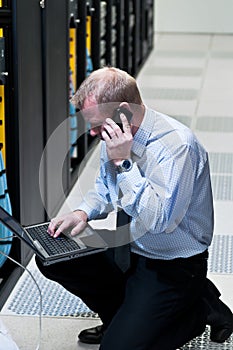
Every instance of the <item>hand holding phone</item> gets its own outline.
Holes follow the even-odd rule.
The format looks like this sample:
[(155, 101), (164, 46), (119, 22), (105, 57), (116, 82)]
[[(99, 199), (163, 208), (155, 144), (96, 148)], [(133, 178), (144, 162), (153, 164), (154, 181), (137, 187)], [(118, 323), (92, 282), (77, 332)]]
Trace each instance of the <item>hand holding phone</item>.
[(123, 129), (122, 120), (121, 122), (120, 114), (124, 114), (125, 115), (130, 125), (133, 114), (126, 108), (122, 107), (119, 107), (114, 110), (112, 119), (121, 129), (124, 133)]
[[(121, 107), (117, 107), (114, 111), (112, 118), (108, 118), (105, 120), (104, 129), (102, 132), (102, 138), (106, 143), (106, 147), (108, 158), (113, 161), (116, 167), (121, 160), (130, 158), (132, 145), (133, 141), (133, 136), (131, 130), (131, 121), (133, 114), (127, 108)], [(123, 123), (120, 117), (122, 113), (126, 117), (123, 119)], [(116, 127), (116, 123), (120, 128), (120, 129)], [(127, 123), (125, 119), (125, 118), (127, 118)]]

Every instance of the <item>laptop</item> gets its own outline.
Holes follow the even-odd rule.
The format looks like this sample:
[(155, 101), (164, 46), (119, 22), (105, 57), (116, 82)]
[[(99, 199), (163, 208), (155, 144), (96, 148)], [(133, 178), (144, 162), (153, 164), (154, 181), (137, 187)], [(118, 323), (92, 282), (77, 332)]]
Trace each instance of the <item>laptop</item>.
[(0, 206), (0, 222), (8, 228), (13, 234), (26, 243), (40, 259), (43, 264), (47, 265), (76, 258), (85, 256), (91, 254), (98, 253), (107, 250), (108, 246), (101, 236), (88, 224), (82, 232), (76, 236), (72, 236), (68, 233), (62, 233), (58, 238), (54, 238), (49, 235), (47, 231), (49, 223), (43, 223), (24, 227), (18, 222), (7, 212)]

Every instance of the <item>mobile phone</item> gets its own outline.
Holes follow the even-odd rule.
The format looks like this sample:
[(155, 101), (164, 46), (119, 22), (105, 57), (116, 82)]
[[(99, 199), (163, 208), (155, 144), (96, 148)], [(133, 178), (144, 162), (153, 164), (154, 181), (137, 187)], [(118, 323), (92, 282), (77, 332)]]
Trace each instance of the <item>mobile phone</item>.
[(123, 127), (122, 122), (120, 118), (120, 114), (124, 114), (125, 115), (127, 119), (129, 124), (131, 123), (131, 120), (133, 115), (127, 108), (121, 107), (119, 107), (115, 109), (113, 113), (113, 117), (112, 118), (115, 123), (119, 126), (120, 126), (120, 127), (123, 132)]

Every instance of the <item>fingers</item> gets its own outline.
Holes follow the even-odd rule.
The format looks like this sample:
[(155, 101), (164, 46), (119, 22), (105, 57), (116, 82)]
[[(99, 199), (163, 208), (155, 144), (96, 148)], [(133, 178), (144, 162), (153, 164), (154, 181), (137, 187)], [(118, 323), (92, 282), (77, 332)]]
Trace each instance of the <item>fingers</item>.
[(56, 238), (62, 233), (66, 231), (69, 227), (65, 221), (64, 221), (56, 230), (54, 233), (53, 237)]
[(60, 224), (61, 224), (60, 219), (56, 218), (53, 218), (50, 223), (48, 227), (48, 232), (52, 237), (55, 233), (55, 232)]
[(48, 229), (48, 233), (55, 238), (59, 236), (62, 232), (68, 229), (68, 225), (65, 220), (66, 219), (60, 218), (55, 218), (53, 219), (52, 219), (49, 225)]
[(48, 233), (55, 238), (59, 236), (60, 234), (65, 232), (69, 230), (71, 235), (75, 235), (82, 231), (85, 227), (86, 226), (87, 216), (84, 212), (80, 211), (76, 211), (59, 218), (56, 218), (52, 219), (49, 225), (48, 229)]
[(128, 134), (130, 133), (131, 135), (131, 127), (128, 121), (126, 116), (122, 113), (121, 112), (120, 117), (122, 122), (123, 128), (124, 133)]
[(72, 230), (70, 234), (72, 235), (70, 236), (74, 236), (76, 235), (82, 231), (83, 231), (87, 223), (84, 221), (80, 221)]
[(122, 130), (120, 128), (112, 119), (108, 118), (105, 121), (104, 125), (104, 129), (102, 133), (102, 137), (107, 141), (107, 140), (111, 140), (115, 138), (119, 138), (122, 134)]
[(102, 136), (105, 141), (113, 140), (122, 137), (122, 136), (124, 133), (129, 134), (131, 134), (131, 127), (126, 117), (122, 112), (120, 115), (120, 118), (122, 122), (123, 128), (123, 132), (122, 130), (119, 126), (119, 125), (115, 123), (115, 121), (109, 118), (106, 119), (104, 125), (104, 129), (102, 132)]

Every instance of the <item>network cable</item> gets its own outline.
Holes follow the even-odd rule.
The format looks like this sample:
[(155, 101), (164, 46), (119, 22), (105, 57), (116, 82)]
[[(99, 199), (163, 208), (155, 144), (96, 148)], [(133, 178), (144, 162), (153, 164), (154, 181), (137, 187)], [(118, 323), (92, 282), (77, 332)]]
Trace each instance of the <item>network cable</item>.
[(15, 235), (11, 235), (9, 236), (3, 237), (5, 238), (0, 237), (0, 245), (5, 245), (12, 244), (12, 240), (14, 236)]

